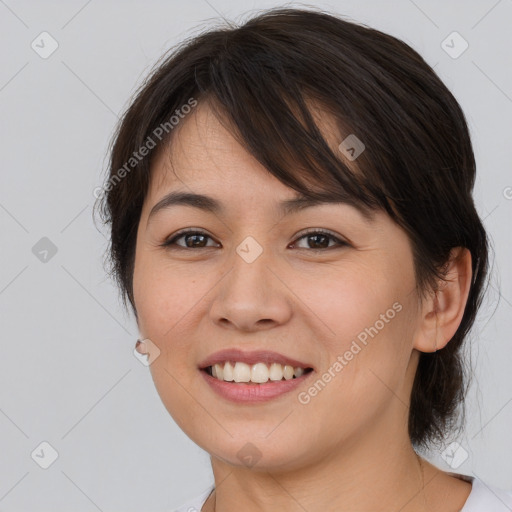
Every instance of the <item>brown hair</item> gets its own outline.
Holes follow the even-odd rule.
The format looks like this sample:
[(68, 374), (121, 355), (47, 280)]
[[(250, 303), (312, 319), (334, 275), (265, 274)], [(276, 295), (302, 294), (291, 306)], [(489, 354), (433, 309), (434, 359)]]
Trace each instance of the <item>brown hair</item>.
[[(311, 198), (336, 198), (369, 212), (382, 208), (406, 231), (412, 243), (418, 295), (434, 292), (453, 247), (468, 247), (472, 257), (472, 280), (467, 304), (458, 331), (444, 348), (434, 353), (421, 353), (411, 395), (409, 426), (410, 441), (419, 448), (444, 438), (446, 431), (454, 428), (458, 406), (464, 404), (466, 378), (460, 350), (481, 303), (488, 266), (488, 243), (486, 233), (473, 203), (472, 192), (475, 180), (475, 161), (465, 117), (457, 101), (428, 64), (410, 46), (392, 36), (326, 13), (303, 9), (277, 8), (262, 13), (238, 27), (218, 27), (189, 39), (157, 65), (139, 89), (120, 122), (112, 142), (109, 175), (99, 200), (101, 218), (111, 229), (109, 253), (110, 272), (118, 284), (125, 306), (127, 297), (136, 316), (132, 287), (136, 236), (142, 205), (148, 189), (153, 151), (144, 159), (133, 156), (151, 140), (157, 149), (169, 144), (173, 133), (169, 117), (179, 115), (183, 106), (195, 101), (208, 101), (242, 145), (282, 183)], [(311, 98), (338, 123), (340, 142), (352, 133), (367, 146), (350, 168), (341, 152), (331, 150), (311, 116)]]

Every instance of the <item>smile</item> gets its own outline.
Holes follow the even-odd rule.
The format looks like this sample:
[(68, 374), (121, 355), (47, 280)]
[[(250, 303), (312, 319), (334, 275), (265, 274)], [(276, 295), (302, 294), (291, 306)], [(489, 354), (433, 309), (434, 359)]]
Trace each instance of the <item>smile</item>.
[[(265, 402), (288, 394), (302, 384), (316, 372), (311, 368), (292, 367), (285, 365), (284, 367), (278, 363), (267, 364), (263, 363), (257, 363), (250, 366), (245, 363), (235, 362), (227, 362), (223, 364), (220, 363), (201, 369), (200, 373), (214, 393), (224, 399), (239, 404), (251, 404)], [(253, 382), (254, 378), (262, 382)], [(220, 378), (219, 372), (222, 372), (222, 379)], [(253, 378), (253, 370), (255, 373)]]
[(303, 368), (299, 366), (283, 365), (276, 362), (269, 364), (262, 362), (250, 365), (241, 361), (233, 362), (227, 361), (208, 366), (205, 370), (209, 375), (218, 380), (227, 382), (265, 384), (270, 381), (278, 381), (295, 379), (313, 370), (310, 368)]

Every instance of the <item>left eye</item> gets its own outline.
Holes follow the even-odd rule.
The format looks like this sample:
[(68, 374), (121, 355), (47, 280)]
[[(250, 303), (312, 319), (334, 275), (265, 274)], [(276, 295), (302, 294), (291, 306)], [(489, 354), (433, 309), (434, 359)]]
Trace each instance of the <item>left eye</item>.
[[(305, 233), (296, 240), (306, 239), (308, 244), (312, 244), (311, 243), (315, 246), (308, 249), (316, 250), (320, 250), (329, 248), (329, 241), (333, 241), (339, 246), (347, 246), (348, 244), (334, 235), (328, 231), (322, 230), (312, 230)], [(301, 249), (304, 247), (298, 247)], [(327, 246), (324, 245), (327, 243)]]
[[(213, 240), (207, 233), (195, 230), (189, 230), (183, 231), (163, 243), (162, 246), (169, 248), (182, 248), (187, 249), (213, 247), (204, 244), (208, 239)], [(341, 240), (333, 234), (324, 230), (311, 230), (301, 235), (297, 240), (299, 241), (305, 239), (309, 245), (313, 244), (313, 247), (297, 247), (300, 249), (323, 250), (332, 247), (328, 244), (332, 241), (339, 246), (346, 246), (349, 244)], [(185, 246), (176, 242), (181, 239), (185, 239)], [(291, 246), (295, 246), (297, 242), (294, 242)]]

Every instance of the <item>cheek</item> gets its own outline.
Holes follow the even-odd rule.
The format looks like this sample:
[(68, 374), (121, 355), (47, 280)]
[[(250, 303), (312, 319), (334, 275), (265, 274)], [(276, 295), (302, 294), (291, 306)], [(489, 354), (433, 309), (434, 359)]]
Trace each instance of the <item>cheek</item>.
[(204, 414), (194, 397), (200, 396), (196, 388), (195, 362), (190, 346), (193, 341), (193, 327), (191, 323), (202, 307), (200, 300), (206, 293), (207, 282), (185, 268), (171, 268), (160, 260), (146, 256), (137, 259), (134, 271), (134, 295), (139, 321), (139, 327), (142, 336), (151, 339), (160, 350), (160, 354), (149, 367), (155, 387), (165, 408), (182, 429), (189, 433), (193, 416)]
[[(376, 424), (386, 415), (386, 411), (393, 410), (398, 414), (407, 414), (407, 371), (411, 350), (403, 338), (410, 329), (405, 307), (382, 325), (372, 317), (371, 321), (359, 313), (358, 320), (350, 319), (350, 326), (339, 324), (339, 334), (336, 341), (329, 346), (329, 363), (321, 369), (323, 370), (300, 397), (301, 402), (308, 419), (314, 417), (320, 420), (313, 423), (310, 430), (318, 429), (318, 435), (325, 438), (338, 439), (355, 435), (367, 426)], [(347, 327), (346, 336), (341, 330)]]
[(188, 316), (192, 316), (201, 305), (200, 301), (213, 286), (215, 281), (209, 271), (197, 271), (198, 267), (190, 264), (171, 265), (158, 255), (143, 255), (137, 257), (134, 272), (134, 297), (139, 319), (139, 326), (144, 336), (149, 337), (153, 336), (157, 341), (174, 337), (174, 332), (183, 329), (187, 322)]
[(393, 396), (400, 393), (411, 353), (416, 302), (410, 290), (414, 285), (413, 274), (405, 266), (401, 279), (390, 279), (392, 272), (383, 267), (380, 273), (365, 269), (324, 281), (324, 285), (313, 294), (311, 287), (307, 293), (307, 302), (316, 315), (327, 325), (324, 343), (328, 358), (322, 366), (323, 373), (319, 375), (320, 381), (312, 393), (311, 402), (317, 401), (316, 407), (329, 410), (334, 402), (339, 405), (339, 414), (344, 415), (350, 410), (354, 415), (351, 421), (361, 420), (364, 415), (374, 413)]
[(394, 279), (385, 268), (378, 269), (374, 267), (362, 266), (358, 268), (352, 266), (347, 270), (325, 273), (325, 269), (317, 276), (302, 277), (295, 280), (294, 292), (317, 318), (321, 321), (321, 325), (326, 334), (325, 341), (329, 346), (331, 352), (335, 349), (337, 353), (347, 350), (352, 340), (358, 338), (363, 342), (370, 337), (372, 333), (389, 331), (389, 327), (400, 315), (401, 306), (408, 284), (406, 275), (401, 279)]

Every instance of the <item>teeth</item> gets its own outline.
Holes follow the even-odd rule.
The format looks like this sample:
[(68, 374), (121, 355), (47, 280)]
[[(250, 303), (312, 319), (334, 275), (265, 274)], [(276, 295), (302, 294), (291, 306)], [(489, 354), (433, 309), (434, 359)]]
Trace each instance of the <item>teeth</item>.
[(278, 363), (273, 363), (269, 366), (262, 362), (257, 363), (252, 366), (242, 362), (227, 362), (214, 364), (211, 368), (212, 377), (229, 382), (245, 383), (249, 382), (258, 383), (266, 383), (270, 380), (273, 381), (288, 380), (299, 377), (305, 373), (304, 368), (287, 365), (282, 365)]
[(283, 376), (283, 368), (281, 364), (276, 363), (272, 363), (270, 366), (270, 380), (275, 381), (282, 380)]
[(252, 366), (251, 373), (251, 381), (257, 383), (264, 383), (268, 381), (269, 377), (269, 370), (266, 364), (262, 363), (257, 363)]
[(240, 362), (236, 362), (234, 368), (233, 372), (234, 382), (249, 382), (251, 379), (251, 370), (248, 364)]
[(284, 378), (287, 380), (292, 379), (294, 374), (294, 370), (292, 366), (286, 365), (285, 364), (283, 371)]
[(223, 380), (226, 381), (232, 381), (234, 380), (233, 373), (233, 366), (228, 362), (226, 362), (223, 369)]
[(296, 377), (299, 377), (304, 374), (304, 369), (300, 367), (296, 367), (294, 370), (294, 373)]
[(219, 364), (215, 364), (212, 368), (212, 373), (214, 377), (216, 377), (221, 380), (224, 380), (224, 366)]

